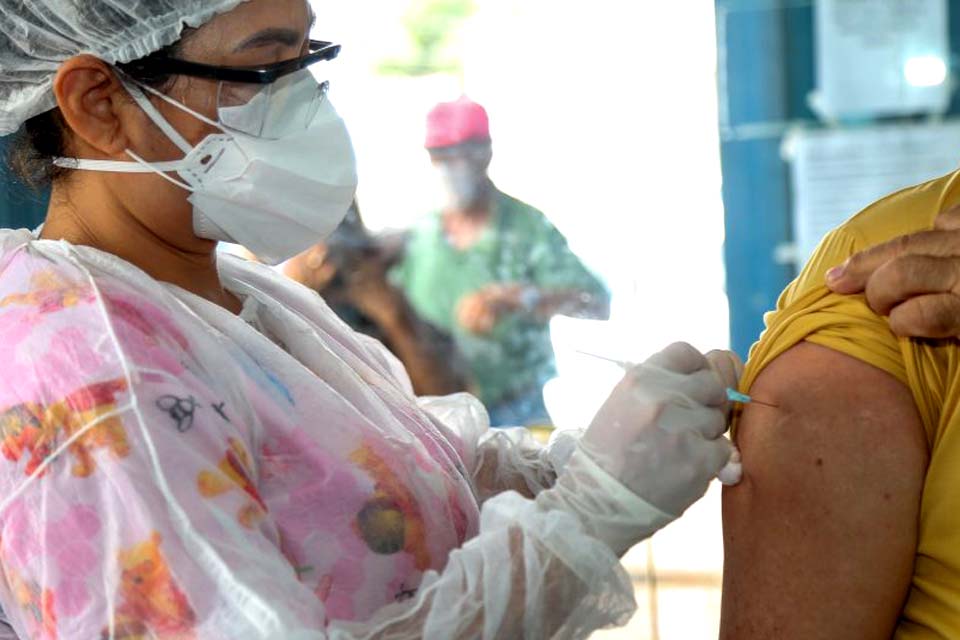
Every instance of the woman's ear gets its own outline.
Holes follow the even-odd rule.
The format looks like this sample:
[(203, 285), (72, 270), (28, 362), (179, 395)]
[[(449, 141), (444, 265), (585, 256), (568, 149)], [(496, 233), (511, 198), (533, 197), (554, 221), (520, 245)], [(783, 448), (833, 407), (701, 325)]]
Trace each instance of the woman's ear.
[(94, 56), (80, 55), (65, 61), (61, 66), (54, 80), (53, 88), (61, 113), (73, 136), (75, 143), (83, 143), (91, 149), (100, 152), (105, 158), (113, 158), (123, 154), (128, 145), (128, 138), (124, 126), (124, 108), (130, 100), (123, 85), (118, 79), (112, 67)]

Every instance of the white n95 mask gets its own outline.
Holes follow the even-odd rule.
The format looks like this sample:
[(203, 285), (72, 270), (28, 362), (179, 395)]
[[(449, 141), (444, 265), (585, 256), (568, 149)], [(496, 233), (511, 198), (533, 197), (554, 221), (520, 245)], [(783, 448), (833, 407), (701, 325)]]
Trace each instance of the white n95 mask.
[[(347, 127), (325, 95), (326, 85), (320, 83), (305, 69), (280, 80), (277, 88), (255, 94), (245, 105), (219, 109), (217, 123), (156, 90), (124, 82), (135, 101), (154, 123), (187, 155), (180, 161), (149, 163), (130, 150), (126, 153), (137, 162), (122, 162), (59, 158), (54, 162), (60, 167), (85, 170), (136, 173), (154, 172), (191, 192), (194, 232), (198, 237), (243, 245), (265, 263), (278, 264), (302, 252), (329, 236), (344, 218), (354, 198), (357, 185), (356, 160)], [(193, 148), (169, 123), (146, 97), (145, 90), (225, 133), (210, 135)], [(255, 128), (276, 137), (255, 136), (245, 132)], [(183, 182), (168, 176), (168, 172), (176, 172)]]

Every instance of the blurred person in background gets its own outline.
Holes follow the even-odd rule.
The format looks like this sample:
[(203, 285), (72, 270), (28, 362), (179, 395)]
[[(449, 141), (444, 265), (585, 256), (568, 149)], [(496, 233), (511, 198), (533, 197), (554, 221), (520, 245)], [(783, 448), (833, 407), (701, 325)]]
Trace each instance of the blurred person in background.
[(499, 191), (488, 176), (492, 148), (488, 115), (482, 106), (462, 96), (458, 101), (438, 104), (427, 116), (426, 148), (447, 195), (441, 209), (425, 218), (411, 233), (403, 257), (391, 275), (421, 316), (451, 333), (477, 384), (478, 395), (490, 412), (492, 425), (527, 425), (550, 424), (542, 393), (543, 385), (556, 374), (548, 320), (559, 314), (594, 319), (608, 319), (610, 299), (605, 287), (570, 250), (564, 237), (540, 211)]
[(402, 291), (388, 281), (387, 272), (398, 256), (399, 244), (390, 238), (374, 237), (364, 225), (358, 205), (355, 200), (344, 220), (329, 238), (283, 264), (282, 269), (285, 275), (319, 293), (335, 313), (353, 329), (380, 341), (401, 361), (410, 377), (417, 395), (426, 396), (447, 395), (468, 389), (468, 375), (465, 363), (458, 355), (451, 336), (420, 317), (413, 308)]

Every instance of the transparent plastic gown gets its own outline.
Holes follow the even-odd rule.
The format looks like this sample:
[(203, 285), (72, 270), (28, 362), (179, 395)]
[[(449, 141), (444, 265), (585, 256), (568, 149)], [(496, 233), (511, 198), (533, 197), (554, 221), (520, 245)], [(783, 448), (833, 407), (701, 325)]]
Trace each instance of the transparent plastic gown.
[(559, 470), (574, 448), (572, 436), (541, 450), (524, 431), (489, 432), (482, 407), (469, 396), (416, 400), (398, 363), (381, 346), (350, 331), (316, 295), (260, 266), (226, 256), (220, 266), (225, 286), (246, 302), (240, 318), (182, 290), (157, 282), (126, 262), (92, 249), (36, 239), (26, 230), (0, 232), (0, 571), (0, 603), (21, 638), (125, 639), (500, 638), (584, 637), (596, 628), (625, 622), (635, 608), (630, 582), (613, 552), (547, 496)]

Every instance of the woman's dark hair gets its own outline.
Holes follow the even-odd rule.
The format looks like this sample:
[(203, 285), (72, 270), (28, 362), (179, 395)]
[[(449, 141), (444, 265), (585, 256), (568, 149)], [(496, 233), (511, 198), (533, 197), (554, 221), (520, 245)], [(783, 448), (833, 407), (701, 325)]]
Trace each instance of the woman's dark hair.
[[(14, 138), (7, 154), (7, 164), (17, 178), (29, 186), (39, 191), (51, 185), (66, 175), (70, 170), (55, 166), (52, 160), (66, 155), (68, 128), (58, 107), (27, 120)], [(172, 82), (172, 76), (158, 77), (140, 77), (124, 64), (117, 64), (119, 69), (137, 81), (162, 91)], [(175, 43), (150, 55), (146, 59), (176, 57), (179, 52), (190, 29), (185, 29), (182, 38)]]

